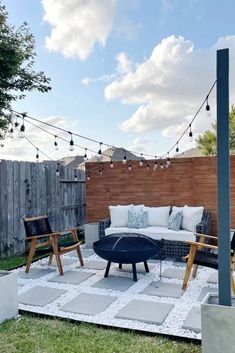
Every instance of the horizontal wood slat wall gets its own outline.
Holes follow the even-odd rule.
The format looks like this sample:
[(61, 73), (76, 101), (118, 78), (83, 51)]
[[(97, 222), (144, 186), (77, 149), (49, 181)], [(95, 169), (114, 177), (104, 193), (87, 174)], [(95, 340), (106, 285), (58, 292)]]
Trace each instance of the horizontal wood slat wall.
[(84, 224), (86, 220), (85, 178), (84, 171), (77, 171), (77, 176), (80, 181), (74, 181), (74, 170), (70, 168), (61, 167), (61, 176), (56, 176), (56, 169), (57, 167), (55, 163), (39, 163), (39, 164), (27, 162), (9, 161), (2, 160), (0, 163), (0, 256), (4, 256), (19, 255), (25, 252), (25, 234), (22, 219), (24, 216), (29, 217), (43, 215), (47, 214), (53, 230), (62, 230), (78, 224)]
[[(120, 204), (143, 204), (147, 206), (157, 206), (172, 205), (183, 206), (186, 204), (189, 206), (202, 205), (212, 213), (212, 234), (216, 234), (217, 200), (217, 186), (216, 163), (216, 157), (198, 157), (196, 158), (182, 158), (173, 160), (172, 163), (168, 169), (153, 171), (153, 160), (150, 164), (150, 171), (146, 167), (146, 161), (144, 167), (140, 167), (137, 161), (132, 161), (132, 170), (128, 172), (128, 165), (123, 165), (122, 162), (114, 162), (114, 167), (110, 168), (109, 163), (103, 163), (103, 174), (99, 175), (99, 163), (87, 163), (86, 168), (90, 175), (90, 179), (86, 184), (87, 208), (87, 217), (89, 222), (98, 221), (98, 220), (109, 216), (108, 206)], [(235, 156), (231, 156), (231, 226), (235, 228)]]

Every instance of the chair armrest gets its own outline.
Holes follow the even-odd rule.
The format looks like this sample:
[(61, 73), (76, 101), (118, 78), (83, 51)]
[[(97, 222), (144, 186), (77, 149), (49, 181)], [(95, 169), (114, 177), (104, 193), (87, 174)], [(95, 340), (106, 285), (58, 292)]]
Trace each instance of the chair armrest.
[(105, 218), (107, 219), (101, 219), (99, 222), (99, 238), (103, 238), (105, 235), (105, 229), (109, 227), (111, 223), (111, 222), (110, 218)]
[(204, 247), (210, 249), (214, 249), (214, 250), (218, 249), (218, 246), (213, 245), (205, 243), (196, 242), (192, 241), (185, 241), (186, 244), (187, 242), (187, 244), (199, 247)]
[(212, 239), (217, 240), (218, 238), (214, 236), (209, 235), (200, 233), (194, 233), (196, 236), (201, 237), (205, 237), (209, 239)]

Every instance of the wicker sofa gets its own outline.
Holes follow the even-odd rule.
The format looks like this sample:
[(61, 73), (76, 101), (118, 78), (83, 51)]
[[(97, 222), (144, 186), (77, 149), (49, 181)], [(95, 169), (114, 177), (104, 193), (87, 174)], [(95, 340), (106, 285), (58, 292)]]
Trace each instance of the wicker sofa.
[[(160, 234), (154, 233), (154, 229), (149, 229), (143, 228), (145, 229), (138, 229), (138, 233), (144, 234), (149, 236), (155, 239), (163, 239), (163, 252), (160, 257), (168, 258), (180, 261), (183, 256), (187, 255), (189, 251), (189, 246), (183, 241), (191, 239), (184, 239), (184, 233), (180, 231), (178, 232), (175, 240), (172, 236), (167, 235), (168, 228), (165, 229), (165, 236), (164, 233), (164, 229), (162, 229)], [(211, 230), (211, 215), (209, 211), (205, 210), (204, 209), (202, 218), (200, 223), (196, 227), (196, 233), (205, 234), (210, 234)], [(111, 222), (110, 218), (108, 218), (99, 220), (99, 239), (113, 233), (121, 231), (121, 228), (117, 229), (113, 228), (110, 228)], [(192, 232), (192, 235), (188, 235), (194, 238), (190, 240), (195, 240), (195, 236)], [(126, 228), (123, 228), (123, 232), (126, 232)], [(153, 228), (152, 226), (148, 228)], [(157, 227), (156, 230), (157, 233)]]

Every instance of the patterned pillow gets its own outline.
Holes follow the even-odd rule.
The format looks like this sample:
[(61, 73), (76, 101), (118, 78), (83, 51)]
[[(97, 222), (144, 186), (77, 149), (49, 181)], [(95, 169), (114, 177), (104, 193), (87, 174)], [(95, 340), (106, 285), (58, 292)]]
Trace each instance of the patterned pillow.
[(179, 231), (181, 227), (183, 218), (183, 211), (172, 211), (171, 215), (169, 217), (168, 224), (168, 228), (177, 231)]
[(137, 229), (142, 228), (146, 228), (147, 226), (147, 212), (145, 211), (139, 210), (141, 211), (135, 211), (134, 209), (130, 209), (128, 212), (128, 228), (133, 228)]

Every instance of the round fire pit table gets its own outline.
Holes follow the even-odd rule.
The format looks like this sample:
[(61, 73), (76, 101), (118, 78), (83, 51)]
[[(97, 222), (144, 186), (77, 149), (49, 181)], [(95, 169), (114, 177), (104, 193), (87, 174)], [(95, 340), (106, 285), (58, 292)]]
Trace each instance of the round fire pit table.
[(104, 277), (108, 277), (111, 262), (119, 263), (119, 268), (122, 268), (122, 264), (132, 264), (133, 274), (133, 280), (137, 282), (136, 263), (143, 262), (145, 267), (146, 272), (150, 272), (149, 271), (147, 260), (153, 257), (158, 254), (162, 247), (162, 241), (154, 240), (147, 236), (141, 234), (131, 233), (116, 233), (105, 237), (93, 243), (93, 248), (96, 254), (102, 258), (108, 261)]

